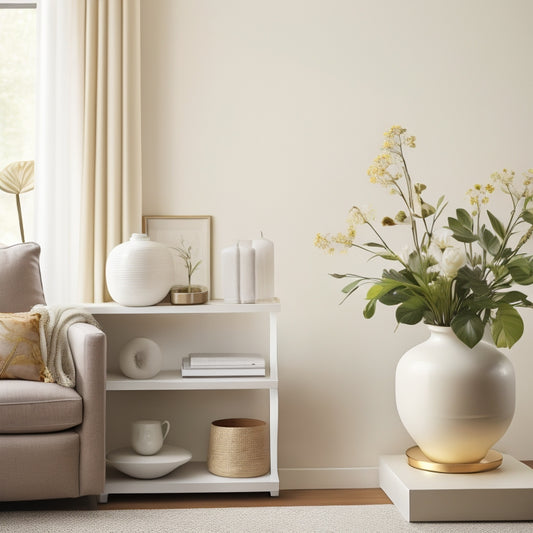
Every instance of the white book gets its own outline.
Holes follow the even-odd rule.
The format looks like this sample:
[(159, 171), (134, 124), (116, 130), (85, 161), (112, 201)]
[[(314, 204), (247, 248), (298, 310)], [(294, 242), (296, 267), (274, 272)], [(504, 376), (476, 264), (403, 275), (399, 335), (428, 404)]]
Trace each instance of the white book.
[(235, 368), (221, 367), (213, 368), (215, 367), (191, 367), (189, 358), (187, 357), (182, 360), (182, 365), (181, 369), (182, 377), (243, 377), (250, 376), (263, 377), (266, 375), (264, 367)]
[(265, 368), (265, 362), (264, 358), (256, 354), (219, 353), (189, 353), (189, 359), (191, 368), (204, 368), (208, 367), (223, 368)]

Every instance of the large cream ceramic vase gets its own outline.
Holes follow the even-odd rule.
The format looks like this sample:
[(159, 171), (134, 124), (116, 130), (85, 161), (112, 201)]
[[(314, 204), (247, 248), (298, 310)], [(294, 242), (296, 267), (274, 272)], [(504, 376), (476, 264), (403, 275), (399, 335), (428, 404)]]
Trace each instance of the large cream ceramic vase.
[(106, 281), (110, 296), (118, 303), (124, 306), (150, 306), (158, 303), (169, 293), (172, 282), (173, 270), (173, 262), (171, 254), (167, 246), (150, 240), (146, 234), (140, 234), (134, 233), (129, 240), (115, 247), (110, 253), (106, 262)]
[(492, 344), (482, 341), (471, 349), (461, 342), (449, 327), (429, 326), (430, 336), (427, 340), (407, 351), (398, 362), (396, 373), (396, 402), (401, 421), (422, 452), (433, 462), (462, 464), (479, 462), (485, 457), (492, 446), (503, 436), (512, 420), (515, 408), (515, 378), (512, 362)]

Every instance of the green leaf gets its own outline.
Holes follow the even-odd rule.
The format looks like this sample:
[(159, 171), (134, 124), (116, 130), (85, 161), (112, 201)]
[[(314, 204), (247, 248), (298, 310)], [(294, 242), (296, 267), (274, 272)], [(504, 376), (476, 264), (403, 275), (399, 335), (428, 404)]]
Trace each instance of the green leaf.
[(358, 287), (362, 280), (355, 280), (349, 284), (344, 287), (343, 286), (342, 292), (349, 295), (350, 294), (354, 292)]
[(459, 269), (456, 277), (457, 281), (457, 287), (463, 295), (467, 295), (470, 291), (477, 296), (486, 296), (491, 292), (486, 280), (483, 277), (483, 273), (480, 267), (472, 268), (466, 265)]
[(472, 230), (473, 228), (473, 220), (470, 214), (464, 209), (460, 208), (456, 210), (457, 219), (463, 227), (468, 228), (466, 229)]
[(414, 283), (414, 280), (412, 276), (412, 273), (405, 269), (400, 272), (393, 269), (388, 270), (384, 270), (382, 274), (382, 279), (388, 279), (396, 281), (402, 284), (410, 285)]
[(368, 243), (364, 243), (363, 246), (370, 247), (374, 247), (385, 248), (385, 246), (383, 244), (375, 242), (366, 242)]
[(351, 275), (350, 274), (346, 274), (330, 273), (329, 275), (334, 278), (339, 279), (347, 277), (351, 277)]
[(457, 220), (451, 217), (448, 217), (448, 227), (452, 230), (453, 234), (453, 238), (461, 242), (467, 242), (467, 243), (476, 241), (478, 238), (470, 229), (466, 227)]
[(368, 291), (366, 297), (368, 299), (379, 299), (388, 293), (400, 287), (402, 287), (402, 283), (391, 279), (382, 279), (381, 281), (373, 285)]
[(533, 283), (533, 266), (530, 259), (529, 260), (524, 257), (516, 257), (508, 263), (507, 267), (512, 278), (515, 282), (521, 285), (528, 285)]
[(521, 214), (522, 219), (523, 217), (523, 220), (530, 224), (533, 224), (533, 209), (526, 209), (528, 210), (524, 210)]
[(508, 259), (513, 254), (513, 250), (511, 248), (505, 247), (500, 253), (500, 257), (503, 259)]
[(409, 255), (407, 264), (410, 269), (414, 272), (418, 272), (422, 271), (422, 262), (421, 258), (419, 254), (415, 252), (414, 252)]
[(523, 333), (524, 329), (523, 321), (518, 311), (508, 304), (504, 304), (499, 307), (493, 320), (492, 321), (491, 331), (493, 339), (497, 347), (502, 348), (506, 347), (510, 348), (520, 339)]
[(379, 298), (381, 295), (391, 290), (390, 288), (386, 288), (382, 283), (378, 283), (371, 286), (367, 293), (366, 298), (370, 300)]
[(394, 289), (379, 297), (379, 302), (385, 305), (390, 306), (394, 306), (406, 301), (410, 297), (406, 293), (399, 289)]
[(422, 320), (424, 316), (424, 312), (426, 311), (426, 305), (420, 298), (412, 297), (405, 301), (397, 308), (395, 313), (398, 323), (412, 325), (416, 324)]
[(483, 249), (493, 256), (497, 254), (500, 248), (500, 241), (491, 231), (484, 227), (483, 227), (481, 232), (480, 245)]
[(520, 304), (530, 308), (533, 304), (527, 300), (527, 295), (519, 291), (509, 291), (501, 293), (496, 293), (492, 296), (495, 302), (507, 303), (513, 305)]
[(386, 252), (382, 252), (384, 253), (377, 253), (372, 257), (379, 257), (383, 259), (395, 261), (399, 260), (397, 255)]
[(471, 348), (475, 346), (480, 341), (483, 336), (484, 330), (484, 326), (482, 320), (474, 313), (466, 311), (458, 313), (452, 320), (450, 326), (451, 324), (452, 329), (458, 338), (466, 345)]
[(372, 318), (375, 312), (376, 304), (377, 300), (373, 299), (368, 302), (363, 311), (363, 317), (367, 319)]
[(498, 236), (502, 239), (504, 239), (505, 235), (505, 230), (504, 225), (500, 222), (498, 218), (489, 211), (487, 211), (487, 214), (492, 226), (492, 227)]

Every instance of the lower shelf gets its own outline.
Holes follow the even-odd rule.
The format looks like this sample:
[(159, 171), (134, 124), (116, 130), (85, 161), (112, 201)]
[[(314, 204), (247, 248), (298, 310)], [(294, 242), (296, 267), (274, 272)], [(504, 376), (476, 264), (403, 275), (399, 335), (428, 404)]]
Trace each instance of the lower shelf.
[(277, 496), (279, 492), (279, 478), (277, 472), (251, 478), (230, 478), (217, 476), (208, 472), (206, 462), (190, 462), (178, 468), (166, 476), (155, 479), (136, 479), (123, 474), (112, 467), (108, 466), (105, 487), (105, 494), (101, 496), (100, 501), (106, 502), (108, 494), (161, 493), (200, 493), (235, 492), (270, 492), (272, 496)]

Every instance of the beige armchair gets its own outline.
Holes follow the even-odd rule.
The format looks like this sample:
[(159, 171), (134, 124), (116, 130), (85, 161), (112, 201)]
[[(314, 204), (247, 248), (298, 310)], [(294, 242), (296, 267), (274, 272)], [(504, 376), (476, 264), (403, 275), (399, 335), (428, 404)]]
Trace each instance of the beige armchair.
[[(0, 501), (33, 500), (66, 498), (100, 494), (104, 491), (105, 469), (105, 391), (106, 339), (104, 333), (94, 326), (86, 323), (75, 323), (68, 328), (68, 340), (73, 356), (76, 375), (75, 388), (70, 388), (54, 383), (15, 379), (0, 379)], [(35, 242), (0, 248), (0, 313), (28, 312), (35, 304), (44, 304), (39, 265), (40, 248)]]

